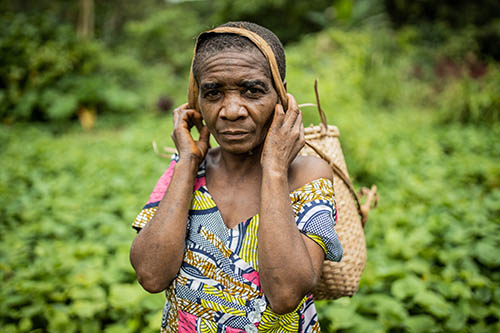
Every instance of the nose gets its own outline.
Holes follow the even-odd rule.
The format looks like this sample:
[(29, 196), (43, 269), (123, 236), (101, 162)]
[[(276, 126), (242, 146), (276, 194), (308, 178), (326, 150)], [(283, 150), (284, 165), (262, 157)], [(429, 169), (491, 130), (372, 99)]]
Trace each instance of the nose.
[(247, 110), (244, 104), (240, 95), (239, 91), (227, 91), (224, 97), (224, 100), (221, 111), (220, 110), (219, 116), (224, 119), (232, 121), (238, 120), (244, 118), (248, 115)]

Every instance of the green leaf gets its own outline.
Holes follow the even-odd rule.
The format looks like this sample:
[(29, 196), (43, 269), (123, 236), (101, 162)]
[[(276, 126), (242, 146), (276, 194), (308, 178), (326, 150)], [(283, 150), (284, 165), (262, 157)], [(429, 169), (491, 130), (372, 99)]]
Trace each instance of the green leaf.
[(110, 304), (114, 307), (118, 309), (123, 309), (132, 308), (138, 304), (146, 296), (146, 292), (141, 289), (138, 285), (122, 284), (111, 286), (109, 300)]
[(425, 310), (434, 315), (438, 318), (443, 318), (447, 316), (450, 312), (450, 306), (446, 302), (444, 298), (440, 295), (430, 291), (424, 291), (415, 295), (414, 299), (415, 303), (421, 305)]
[(355, 319), (355, 313), (352, 308), (348, 307), (331, 306), (324, 312), (325, 316), (331, 320), (331, 329), (337, 330), (340, 329), (344, 329), (349, 328), (353, 326), (355, 322), (354, 317)]
[(427, 315), (418, 315), (407, 318), (404, 323), (410, 333), (427, 333), (434, 332), (438, 331), (436, 324), (432, 317)]
[(78, 316), (78, 317), (91, 319), (97, 314), (105, 310), (106, 308), (106, 303), (102, 302), (82, 300), (77, 300), (71, 306), (74, 314)]
[(445, 326), (448, 330), (453, 331), (462, 331), (465, 327), (468, 318), (465, 314), (455, 310), (456, 311), (452, 311), (450, 316), (446, 321)]
[(474, 252), (479, 261), (485, 265), (489, 267), (496, 267), (500, 266), (500, 255), (498, 251), (498, 247), (493, 244), (493, 241), (489, 242), (485, 240), (479, 242), (476, 247)]
[(397, 298), (402, 299), (412, 296), (425, 290), (425, 283), (420, 279), (413, 275), (410, 275), (402, 279), (397, 280), (392, 284), (391, 289), (392, 294), (396, 296)]

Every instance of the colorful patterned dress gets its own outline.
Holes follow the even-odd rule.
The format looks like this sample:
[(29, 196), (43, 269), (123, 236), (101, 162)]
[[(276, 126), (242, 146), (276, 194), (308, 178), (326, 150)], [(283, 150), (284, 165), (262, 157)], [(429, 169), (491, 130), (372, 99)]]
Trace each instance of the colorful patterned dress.
[[(164, 308), (161, 332), (218, 332), (225, 333), (248, 332), (320, 332), (319, 324), (312, 296), (307, 294), (295, 310), (287, 314), (279, 315), (272, 311), (260, 285), (257, 250), (257, 233), (259, 222), (258, 214), (230, 229), (226, 227), (219, 211), (205, 184), (205, 162), (203, 162), (198, 171), (188, 218), (184, 259), (178, 274), (166, 292), (167, 300)], [(333, 187), (331, 180), (321, 178), (313, 181), (290, 193), (292, 205), (298, 229), (322, 247), (328, 260), (338, 261), (342, 258), (343, 251), (334, 228), (336, 217)], [(158, 182), (149, 200), (134, 222), (133, 227), (140, 230), (154, 215), (171, 179), (178, 157), (174, 155), (170, 166)]]

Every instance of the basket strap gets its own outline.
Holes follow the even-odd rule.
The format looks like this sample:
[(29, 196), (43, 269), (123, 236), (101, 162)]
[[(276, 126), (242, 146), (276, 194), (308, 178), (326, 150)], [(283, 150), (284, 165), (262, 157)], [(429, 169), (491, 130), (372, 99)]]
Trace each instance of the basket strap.
[(367, 197), (366, 202), (360, 206), (363, 228), (366, 223), (368, 218), (369, 211), (373, 208), (377, 208), (379, 198), (376, 185), (371, 185), (373, 186), (369, 189), (365, 187), (363, 187), (360, 191), (359, 196), (362, 197)]
[[(341, 178), (348, 188), (355, 200), (358, 211), (361, 218), (362, 226), (364, 227), (367, 221), (369, 212), (371, 209), (376, 207), (378, 203), (378, 197), (377, 188), (374, 184), (370, 189), (363, 187), (358, 195), (351, 181), (347, 174), (334, 162), (318, 147), (313, 144), (313, 143), (306, 140), (306, 144), (318, 154), (323, 159), (328, 162), (335, 174)], [(316, 78), (314, 85), (315, 97), (316, 95), (317, 108), (323, 125), (321, 129), (322, 134), (326, 134), (328, 127), (328, 125), (325, 112), (321, 108), (318, 90), (318, 84)], [(367, 196), (365, 203), (361, 204), (361, 198)]]
[[(220, 27), (201, 33), (198, 37), (198, 41), (202, 35), (213, 33), (226, 33), (239, 35), (247, 38), (254, 43), (259, 50), (263, 53), (269, 63), (274, 84), (280, 98), (281, 103), (285, 111), (288, 109), (288, 97), (282, 80), (274, 53), (272, 49), (266, 41), (259, 35), (247, 29), (235, 27)], [(198, 93), (198, 87), (193, 75), (193, 61), (191, 66), (189, 87), (188, 90), (188, 105), (198, 111), (197, 99)], [(193, 60), (196, 53), (198, 42), (197, 41), (194, 48)]]
[(321, 121), (324, 127), (324, 131), (326, 131), (328, 129), (328, 125), (325, 112), (322, 109), (320, 103), (319, 95), (318, 90), (318, 84), (317, 79), (315, 79), (314, 86), (315, 93), (317, 105), (318, 113), (319, 111)]
[(306, 140), (305, 144), (311, 148), (314, 151), (324, 160), (329, 164), (335, 174), (344, 182), (355, 199), (358, 211), (361, 217), (364, 217), (362, 212), (360, 203), (357, 192), (356, 192), (352, 183), (350, 179), (336, 163), (332, 161), (330, 157), (327, 155), (318, 147), (313, 143), (307, 140)]

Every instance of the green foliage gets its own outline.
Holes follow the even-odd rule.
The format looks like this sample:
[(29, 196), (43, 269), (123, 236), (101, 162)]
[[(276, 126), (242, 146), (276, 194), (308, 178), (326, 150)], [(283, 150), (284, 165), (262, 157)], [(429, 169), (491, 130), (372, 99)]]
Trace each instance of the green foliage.
[[(127, 43), (124, 47), (131, 50), (135, 50), (140, 58), (149, 63), (154, 62), (159, 62), (170, 65), (176, 72), (184, 77), (189, 73), (190, 64), (189, 59), (192, 57), (195, 38), (204, 29), (196, 12), (192, 10), (187, 10), (179, 6), (170, 6), (156, 12), (144, 20), (138, 21), (133, 21), (126, 24), (125, 29), (128, 34)], [(182, 16), (182, 20), (178, 19)]]
[(262, 25), (268, 28), (277, 34), (283, 43), (297, 40), (306, 33), (315, 32), (319, 31), (330, 24), (333, 18), (333, 1), (321, 0), (307, 2), (303, 1), (281, 0), (274, 1), (258, 0), (251, 1), (239, 0), (219, 0), (213, 2), (213, 17), (212, 21), (219, 24), (229, 21), (251, 21)]
[(26, 125), (0, 128), (2, 166), (0, 176), (0, 276), (2, 283), (0, 294), (0, 332), (23, 332), (38, 328), (49, 332), (90, 332), (109, 331), (134, 332), (157, 332), (164, 299), (163, 295), (149, 296), (138, 284), (128, 258), (129, 248), (135, 233), (130, 227), (130, 223), (151, 189), (152, 179), (161, 173), (167, 162), (154, 157), (151, 148), (151, 140), (164, 137), (171, 129), (171, 120), (146, 118), (124, 132), (104, 128), (92, 133), (84, 133), (77, 127), (61, 137), (53, 134), (45, 128)]
[[(97, 109), (99, 113), (108, 112), (123, 113), (143, 108), (144, 98), (138, 95), (136, 88), (141, 79), (131, 80), (132, 75), (131, 70), (137, 67), (133, 58), (128, 58), (124, 66), (109, 66), (110, 58), (114, 60), (116, 56), (112, 55), (99, 43), (78, 39), (68, 26), (61, 26), (46, 17), (28, 18), (20, 14), (4, 16), (1, 21), (0, 48), (2, 55), (0, 68), (0, 120), (11, 122), (18, 120), (66, 120), (76, 116), (77, 111), (82, 107)], [(127, 81), (123, 78), (125, 72)]]
[(460, 80), (456, 80), (445, 86), (441, 101), (444, 121), (459, 121), (465, 123), (494, 123), (500, 121), (500, 69), (494, 65), (490, 65), (489, 72), (486, 76), (478, 80), (467, 78)]
[(498, 62), (500, 58), (500, 22), (497, 14), (500, 10), (500, 3), (497, 1), (486, 0), (478, 1), (456, 0), (449, 0), (436, 2), (431, 0), (419, 0), (415, 1), (405, 0), (384, 0), (385, 11), (394, 25), (400, 27), (406, 25), (429, 25), (433, 27), (437, 25), (444, 25), (459, 31), (466, 27), (473, 30), (474, 39), (478, 42), (482, 54), (495, 58)]

